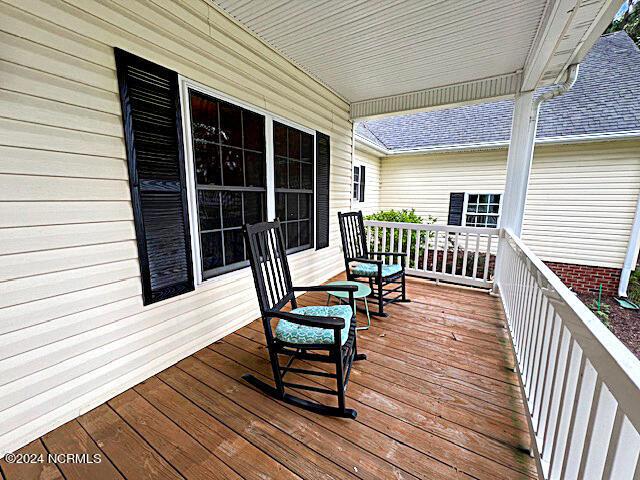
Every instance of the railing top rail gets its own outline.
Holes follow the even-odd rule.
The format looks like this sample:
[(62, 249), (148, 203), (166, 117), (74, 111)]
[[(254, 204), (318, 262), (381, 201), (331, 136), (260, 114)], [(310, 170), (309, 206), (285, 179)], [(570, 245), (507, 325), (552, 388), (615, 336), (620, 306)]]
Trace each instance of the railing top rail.
[(588, 359), (617, 400), (620, 407), (637, 429), (640, 425), (640, 360), (631, 352), (622, 343), (562, 282), (510, 229), (503, 229), (503, 235), (516, 254), (525, 261), (528, 269), (533, 272), (540, 287), (546, 290), (545, 294), (563, 320), (564, 324), (578, 343)]
[(364, 222), (365, 226), (372, 226), (392, 228), (401, 228), (411, 230), (447, 231), (450, 232), (483, 234), (490, 235), (498, 235), (500, 232), (500, 228), (480, 227), (469, 227), (445, 225), (424, 224), (397, 222), (376, 221), (370, 220), (365, 220)]

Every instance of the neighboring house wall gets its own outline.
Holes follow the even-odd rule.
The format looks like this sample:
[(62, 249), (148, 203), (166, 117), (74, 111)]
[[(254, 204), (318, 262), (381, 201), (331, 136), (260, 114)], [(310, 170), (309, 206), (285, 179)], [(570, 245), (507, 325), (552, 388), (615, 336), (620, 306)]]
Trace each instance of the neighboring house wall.
[(11, 450), (88, 410), (255, 318), (258, 314), (252, 277), (248, 268), (209, 280), (188, 294), (143, 307), (113, 47), (116, 46), (160, 64), (219, 91), (331, 136), (331, 247), (319, 251), (309, 250), (290, 257), (295, 282), (304, 285), (322, 282), (343, 269), (336, 213), (350, 208), (351, 132), (348, 105), (203, 1), (107, 2), (84, 0), (57, 4), (14, 1), (2, 7), (1, 89), (0, 218), (0, 409), (3, 419), (0, 434), (0, 452)]
[(368, 148), (364, 148), (356, 143), (355, 160), (355, 165), (364, 165), (366, 174), (365, 189), (365, 198), (364, 202), (360, 202), (352, 198), (352, 210), (362, 210), (365, 215), (379, 211), (380, 199), (380, 178), (381, 158)]
[[(624, 260), (640, 187), (640, 141), (618, 141), (564, 145), (547, 145), (536, 147), (524, 220), (523, 239), (542, 259), (549, 262), (615, 268), (618, 274)], [(435, 216), (440, 224), (446, 224), (450, 192), (502, 192), (504, 188), (506, 161), (506, 149), (488, 151), (445, 153), (409, 156), (387, 157), (382, 159), (380, 209), (415, 207), (418, 214)], [(617, 278), (608, 283), (617, 288)], [(578, 282), (574, 282), (577, 289), (581, 286)]]

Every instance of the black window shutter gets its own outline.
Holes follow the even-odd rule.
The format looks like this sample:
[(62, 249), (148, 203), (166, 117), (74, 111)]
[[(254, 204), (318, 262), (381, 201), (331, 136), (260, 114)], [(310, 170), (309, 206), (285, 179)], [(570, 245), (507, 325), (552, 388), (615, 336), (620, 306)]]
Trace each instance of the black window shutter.
[(143, 300), (145, 305), (185, 293), (194, 289), (183, 154), (182, 130), (177, 73), (116, 48), (115, 55), (127, 153), (133, 210), (142, 280)]
[(462, 225), (462, 219), (464, 203), (465, 193), (456, 193), (452, 192), (450, 195), (449, 206), (448, 221), (448, 225), (455, 225), (459, 226)]
[(329, 208), (330, 186), (330, 137), (317, 131), (316, 134), (316, 233), (316, 249), (326, 248), (329, 244), (329, 225), (330, 217)]
[(359, 195), (359, 201), (364, 203), (365, 199), (365, 177), (366, 179), (365, 170), (366, 170), (364, 165), (363, 164), (360, 168), (360, 174)]

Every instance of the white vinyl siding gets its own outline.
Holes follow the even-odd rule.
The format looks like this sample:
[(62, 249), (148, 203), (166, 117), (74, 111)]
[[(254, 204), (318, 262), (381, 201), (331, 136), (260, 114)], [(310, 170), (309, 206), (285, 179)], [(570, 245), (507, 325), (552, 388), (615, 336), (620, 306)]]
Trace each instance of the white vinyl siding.
[[(617, 141), (566, 145), (548, 145), (536, 147), (531, 175), (524, 220), (523, 239), (543, 260), (549, 261), (620, 268), (623, 264), (640, 188), (640, 141)], [(435, 215), (438, 224), (446, 224), (450, 192), (503, 192), (506, 173), (506, 149), (488, 151), (439, 153), (424, 155), (386, 157), (381, 160), (381, 176), (380, 209), (416, 208), (416, 212), (425, 217)]]
[(331, 137), (331, 204), (330, 247), (318, 251), (309, 250), (290, 256), (294, 282), (312, 285), (326, 280), (343, 269), (336, 213), (349, 210), (351, 182), (351, 130), (347, 104), (202, 0), (188, 2), (119, 0), (104, 2), (89, 0), (61, 3), (11, 0), (2, 3), (0, 65), (1, 72), (0, 169), (0, 373), (0, 409), (3, 419), (0, 435), (0, 453), (13, 450), (53, 428), (90, 409), (246, 323), (259, 315), (252, 278), (248, 268), (214, 278), (187, 294), (143, 308), (113, 48), (118, 47), (169, 68), (190, 79), (313, 130), (324, 132)]
[(370, 149), (362, 147), (356, 142), (355, 159), (355, 165), (361, 165), (365, 166), (366, 177), (365, 186), (365, 197), (364, 202), (359, 202), (353, 199), (353, 210), (362, 210), (365, 215), (380, 211), (380, 175), (381, 161), (379, 157), (371, 153)]

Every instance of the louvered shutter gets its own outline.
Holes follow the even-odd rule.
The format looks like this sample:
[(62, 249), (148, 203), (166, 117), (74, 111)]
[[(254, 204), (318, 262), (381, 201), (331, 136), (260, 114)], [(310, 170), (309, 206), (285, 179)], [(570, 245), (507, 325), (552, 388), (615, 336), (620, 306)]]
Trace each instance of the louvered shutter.
[(360, 168), (360, 174), (359, 195), (359, 201), (364, 203), (365, 199), (365, 182), (366, 176), (365, 172), (366, 170), (364, 165), (363, 164)]
[(330, 217), (329, 208), (330, 186), (330, 137), (317, 131), (316, 134), (316, 249), (326, 248), (329, 244), (329, 225)]
[(455, 225), (459, 226), (462, 225), (462, 219), (464, 203), (465, 193), (453, 193), (453, 191), (450, 195), (449, 206), (448, 221), (448, 225)]
[(115, 53), (128, 162), (131, 193), (141, 273), (144, 305), (149, 304), (191, 291), (194, 287), (183, 154), (182, 131), (177, 73), (116, 48)]

